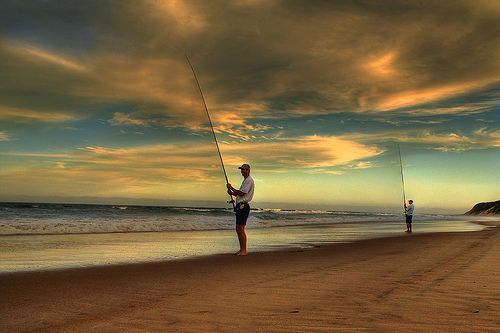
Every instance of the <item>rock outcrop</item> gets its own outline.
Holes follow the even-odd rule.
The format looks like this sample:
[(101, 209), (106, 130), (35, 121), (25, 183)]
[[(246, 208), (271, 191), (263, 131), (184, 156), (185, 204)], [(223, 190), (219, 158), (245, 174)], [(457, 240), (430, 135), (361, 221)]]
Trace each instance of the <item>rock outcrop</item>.
[(479, 215), (483, 216), (490, 215), (500, 215), (500, 199), (499, 201), (479, 203), (475, 205), (472, 209), (465, 213), (465, 215)]

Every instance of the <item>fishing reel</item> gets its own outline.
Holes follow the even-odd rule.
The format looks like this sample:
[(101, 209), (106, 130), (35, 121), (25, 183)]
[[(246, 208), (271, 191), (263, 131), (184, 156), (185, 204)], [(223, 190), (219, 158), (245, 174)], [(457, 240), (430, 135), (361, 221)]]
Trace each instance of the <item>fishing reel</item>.
[(227, 201), (227, 203), (229, 203), (234, 204), (235, 202), (234, 198), (233, 200)]

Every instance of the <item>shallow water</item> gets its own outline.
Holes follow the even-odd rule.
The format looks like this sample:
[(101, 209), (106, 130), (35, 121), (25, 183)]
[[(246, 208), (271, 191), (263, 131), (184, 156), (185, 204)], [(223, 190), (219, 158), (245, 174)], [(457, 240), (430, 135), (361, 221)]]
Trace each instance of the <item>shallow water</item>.
[[(237, 238), (234, 230), (218, 230), (171, 231), (153, 232), (98, 233), (80, 234), (58, 234), (52, 235), (40, 234), (0, 236), (0, 273), (37, 270), (94, 266), (182, 259), (191, 257), (235, 252), (238, 248)], [(323, 224), (306, 224), (258, 228), (247, 228), (249, 252), (266, 251), (297, 247), (305, 248), (328, 243), (348, 242), (356, 240), (399, 235), (406, 229), (403, 221), (364, 221)], [(482, 230), (482, 226), (465, 221), (455, 220), (433, 220), (429, 221), (414, 221), (414, 233), (471, 231)]]

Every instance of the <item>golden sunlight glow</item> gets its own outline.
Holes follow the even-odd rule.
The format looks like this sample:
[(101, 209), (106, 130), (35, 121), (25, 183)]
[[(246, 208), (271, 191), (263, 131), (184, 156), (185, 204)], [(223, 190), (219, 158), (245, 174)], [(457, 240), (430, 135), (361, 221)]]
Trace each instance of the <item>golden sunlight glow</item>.
[(236, 147), (227, 145), (221, 148), (230, 156), (234, 156), (233, 164), (237, 164), (242, 161), (235, 157), (241, 155), (239, 151), (244, 151), (247, 159), (253, 161), (257, 161), (264, 165), (272, 165), (278, 168), (284, 168), (291, 167), (298, 168), (327, 167), (341, 165), (348, 163), (355, 160), (372, 157), (383, 153), (383, 150), (336, 137), (324, 137), (315, 135), (300, 138), (286, 139), (268, 142), (240, 144)]
[(73, 70), (78, 71), (87, 71), (88, 68), (67, 56), (65, 57), (53, 53), (47, 50), (35, 47), (35, 46), (20, 42), (2, 42), (3, 46), (8, 48), (9, 51), (17, 54), (22, 57), (37, 61), (42, 61), (50, 63)]
[(55, 123), (60, 123), (70, 121), (75, 119), (75, 117), (68, 113), (46, 112), (33, 110), (2, 106), (0, 104), (0, 119), (12, 121), (20, 123), (38, 122)]
[(374, 74), (382, 76), (392, 75), (396, 73), (396, 69), (392, 66), (393, 61), (396, 56), (396, 52), (391, 52), (375, 60), (368, 63), (367, 67), (373, 75)]
[(196, 8), (190, 7), (185, 1), (177, 0), (171, 0), (162, 2), (154, 1), (152, 3), (165, 13), (175, 20), (175, 21), (180, 27), (179, 31), (182, 31), (183, 33), (192, 32), (198, 31), (204, 28), (205, 24), (201, 16), (196, 14)]
[(450, 96), (462, 94), (468, 91), (473, 90), (484, 84), (489, 82), (482, 83), (480, 82), (475, 82), (471, 83), (467, 83), (459, 85), (452, 85), (440, 87), (435, 87), (419, 90), (408, 90), (388, 97), (380, 100), (376, 109), (380, 111), (385, 111), (399, 108), (427, 103), (445, 98)]
[(10, 141), (12, 139), (10, 134), (6, 131), (0, 131), (0, 141)]

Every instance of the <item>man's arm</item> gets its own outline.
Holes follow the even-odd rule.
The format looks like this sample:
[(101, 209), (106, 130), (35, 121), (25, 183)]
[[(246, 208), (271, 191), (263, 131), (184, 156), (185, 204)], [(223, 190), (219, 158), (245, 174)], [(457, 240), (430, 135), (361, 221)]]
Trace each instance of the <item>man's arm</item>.
[(228, 182), (227, 186), (228, 190), (228, 194), (236, 196), (242, 196), (246, 194), (246, 193), (236, 189), (230, 184)]

